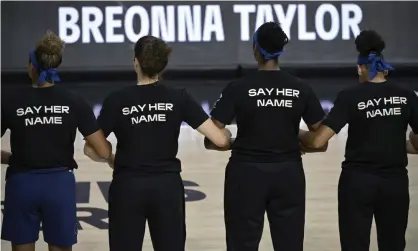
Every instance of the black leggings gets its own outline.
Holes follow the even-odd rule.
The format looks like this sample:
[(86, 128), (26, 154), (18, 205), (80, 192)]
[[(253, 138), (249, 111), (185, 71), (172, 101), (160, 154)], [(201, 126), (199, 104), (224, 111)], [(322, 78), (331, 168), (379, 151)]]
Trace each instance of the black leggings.
[(302, 162), (261, 163), (254, 163), (231, 161), (228, 165), (226, 170), (224, 202), (224, 210), (227, 240), (227, 251), (257, 251), (262, 235), (264, 223), (264, 216), (266, 211), (268, 217), (274, 250), (281, 251), (303, 251), (305, 212), (305, 179)]
[(398, 174), (388, 177), (384, 177), (374, 174), (351, 170), (343, 170), (340, 177), (338, 197), (339, 205), (339, 225), (341, 248), (342, 251), (369, 251), (370, 241), (370, 235), (373, 217), (375, 218), (379, 251), (403, 251), (406, 245), (405, 234), (407, 227), (410, 197), (409, 199), (409, 182), (407, 174)]
[(180, 174), (176, 173), (169, 173), (167, 174), (159, 174), (130, 177), (116, 177), (112, 182), (109, 191), (109, 237), (110, 251), (138, 251), (142, 250), (143, 241), (145, 230), (147, 220), (154, 249), (155, 251), (185, 251), (186, 230), (185, 225), (185, 211), (184, 188)]

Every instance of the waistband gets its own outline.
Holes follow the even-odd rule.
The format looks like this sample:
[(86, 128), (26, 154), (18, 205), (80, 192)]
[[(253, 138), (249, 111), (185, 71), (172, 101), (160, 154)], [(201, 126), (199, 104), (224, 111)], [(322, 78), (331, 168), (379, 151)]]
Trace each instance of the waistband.
[(9, 178), (10, 176), (11, 175), (21, 173), (40, 174), (47, 174), (61, 172), (67, 171), (72, 172), (72, 169), (65, 167), (50, 168), (34, 169), (21, 168), (10, 166), (6, 169), (5, 179)]

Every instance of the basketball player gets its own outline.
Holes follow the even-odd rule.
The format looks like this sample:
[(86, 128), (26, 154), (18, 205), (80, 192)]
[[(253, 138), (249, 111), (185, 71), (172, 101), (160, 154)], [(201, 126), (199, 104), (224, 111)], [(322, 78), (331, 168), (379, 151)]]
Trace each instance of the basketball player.
[[(268, 216), (274, 250), (299, 251), (303, 250), (305, 214), (305, 178), (301, 158), (298, 136), (300, 123), (302, 117), (310, 129), (315, 130), (325, 115), (320, 103), (310, 86), (299, 79), (279, 69), (278, 62), (278, 57), (282, 54), (284, 46), (288, 43), (288, 38), (280, 26), (274, 22), (268, 22), (259, 27), (253, 37), (253, 49), (255, 58), (258, 63), (258, 73), (243, 78), (227, 85), (211, 112), (212, 118), (220, 128), (230, 124), (235, 117), (238, 129), (237, 136), (232, 145), (232, 154), (226, 169), (224, 203), (224, 209), (228, 250), (251, 251), (257, 251), (262, 236), (265, 211)], [(224, 150), (215, 147), (206, 138), (205, 145), (207, 149)]]
[(302, 133), (300, 138), (303, 144), (310, 147), (320, 147), (336, 134), (347, 124), (349, 125), (345, 157), (339, 182), (338, 196), (339, 204), (339, 226), (342, 251), (368, 251), (369, 247), (372, 222), (374, 215), (377, 231), (379, 251), (400, 251), (405, 249), (405, 234), (408, 220), (409, 202), (409, 184), (406, 167), (408, 163), (407, 156), (407, 149), (412, 153), (416, 152), (411, 143), (406, 141), (406, 132), (409, 124), (416, 135), (418, 131), (418, 98), (413, 91), (400, 87), (394, 81), (385, 79), (385, 71), (391, 71), (392, 67), (385, 62), (382, 53), (386, 44), (374, 30), (361, 31), (355, 41), (358, 53), (358, 73), (361, 84), (345, 89), (339, 93), (332, 109), (318, 131)]
[(55, 82), (60, 81), (55, 69), (61, 64), (64, 41), (49, 31), (38, 43), (33, 51), (29, 55), (29, 64), (28, 71), (33, 85), (19, 88), (18, 92), (2, 95), (1, 112), (1, 137), (8, 128), (11, 132), (10, 137), (12, 159), (9, 153), (2, 151), (2, 163), (9, 163), (6, 175), (4, 215), (1, 238), (11, 242), (13, 251), (35, 251), (35, 242), (38, 240), (41, 222), (45, 242), (49, 244), (49, 251), (70, 251), (77, 240), (76, 197), (75, 180), (72, 170), (78, 167), (73, 157), (74, 151), (74, 144), (77, 128), (93, 148), (104, 158), (108, 158), (111, 154), (111, 146), (106, 140), (97, 124), (93, 111), (84, 100), (55, 86)]
[[(181, 168), (180, 160), (176, 158), (178, 147), (178, 140), (181, 124), (184, 121), (221, 147), (226, 147), (230, 140), (230, 132), (224, 129), (217, 128), (200, 106), (192, 98), (185, 89), (170, 87), (159, 81), (159, 75), (166, 67), (171, 50), (165, 42), (153, 36), (144, 36), (137, 41), (134, 51), (134, 68), (137, 74), (137, 85), (114, 92), (105, 99), (99, 118), (99, 124), (106, 136), (113, 132), (117, 139), (113, 178), (109, 191), (109, 234), (111, 251), (132, 250), (142, 250), (146, 220), (148, 223), (151, 237), (155, 251), (184, 251), (186, 234), (185, 223), (185, 211), (184, 188), (180, 174)], [(95, 155), (91, 154), (92, 159), (98, 159)]]

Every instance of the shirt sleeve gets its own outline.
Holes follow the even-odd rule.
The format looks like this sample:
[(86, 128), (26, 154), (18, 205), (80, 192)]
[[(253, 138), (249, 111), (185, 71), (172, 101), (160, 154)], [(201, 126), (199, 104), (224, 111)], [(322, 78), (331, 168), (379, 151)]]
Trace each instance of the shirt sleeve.
[(418, 134), (418, 94), (412, 93), (411, 102), (410, 101), (411, 109), (411, 115), (409, 123), (412, 129), (415, 134)]
[(87, 103), (84, 99), (80, 98), (77, 101), (77, 123), (78, 129), (83, 136), (86, 137), (98, 131), (99, 129), (96, 118), (94, 114), (93, 110)]
[(184, 89), (182, 95), (183, 107), (182, 105), (183, 113), (183, 121), (185, 122), (194, 129), (196, 129), (206, 121), (209, 117), (203, 109), (196, 101), (187, 91), (188, 90)]
[(110, 94), (104, 101), (99, 115), (98, 118), (98, 123), (103, 132), (106, 138), (107, 137), (108, 137), (110, 133), (114, 132), (115, 126), (118, 119), (119, 114), (120, 116), (120, 111), (118, 111), (118, 104), (114, 101), (118, 99), (116, 99), (114, 94)]
[(214, 119), (225, 125), (229, 125), (232, 122), (236, 115), (235, 112), (235, 95), (239, 95), (235, 92), (234, 94), (232, 82), (226, 86), (226, 87), (222, 92), (219, 98), (215, 103), (210, 114), (212, 117)]
[(340, 92), (337, 97), (334, 103), (333, 107), (328, 114), (322, 124), (328, 127), (333, 130), (337, 135), (348, 122), (349, 116), (349, 106), (348, 101), (344, 92)]
[(304, 122), (308, 125), (313, 125), (319, 122), (324, 119), (325, 114), (323, 109), (319, 100), (312, 89), (309, 86), (309, 89), (305, 97), (305, 102), (306, 106), (303, 114), (303, 118)]

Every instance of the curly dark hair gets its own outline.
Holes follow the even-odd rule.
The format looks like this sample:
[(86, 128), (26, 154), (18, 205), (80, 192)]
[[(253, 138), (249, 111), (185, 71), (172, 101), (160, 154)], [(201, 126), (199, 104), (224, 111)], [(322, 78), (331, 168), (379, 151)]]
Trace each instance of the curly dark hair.
[(166, 42), (161, 39), (157, 38), (153, 36), (144, 36), (137, 41), (134, 48), (135, 58), (138, 60), (143, 74), (149, 77), (153, 77), (161, 73), (166, 67), (168, 63), (168, 58), (172, 51), (171, 47), (168, 46)]
[(382, 56), (382, 52), (385, 48), (385, 43), (381, 36), (375, 31), (373, 30), (364, 30), (357, 36), (355, 40), (356, 48), (358, 52), (360, 57), (367, 57), (370, 53), (374, 53), (378, 56)]
[(266, 22), (258, 28), (257, 33), (258, 43), (260, 47), (269, 53), (276, 53), (283, 50), (284, 46), (288, 43), (289, 40), (287, 35), (285, 33), (278, 22)]

